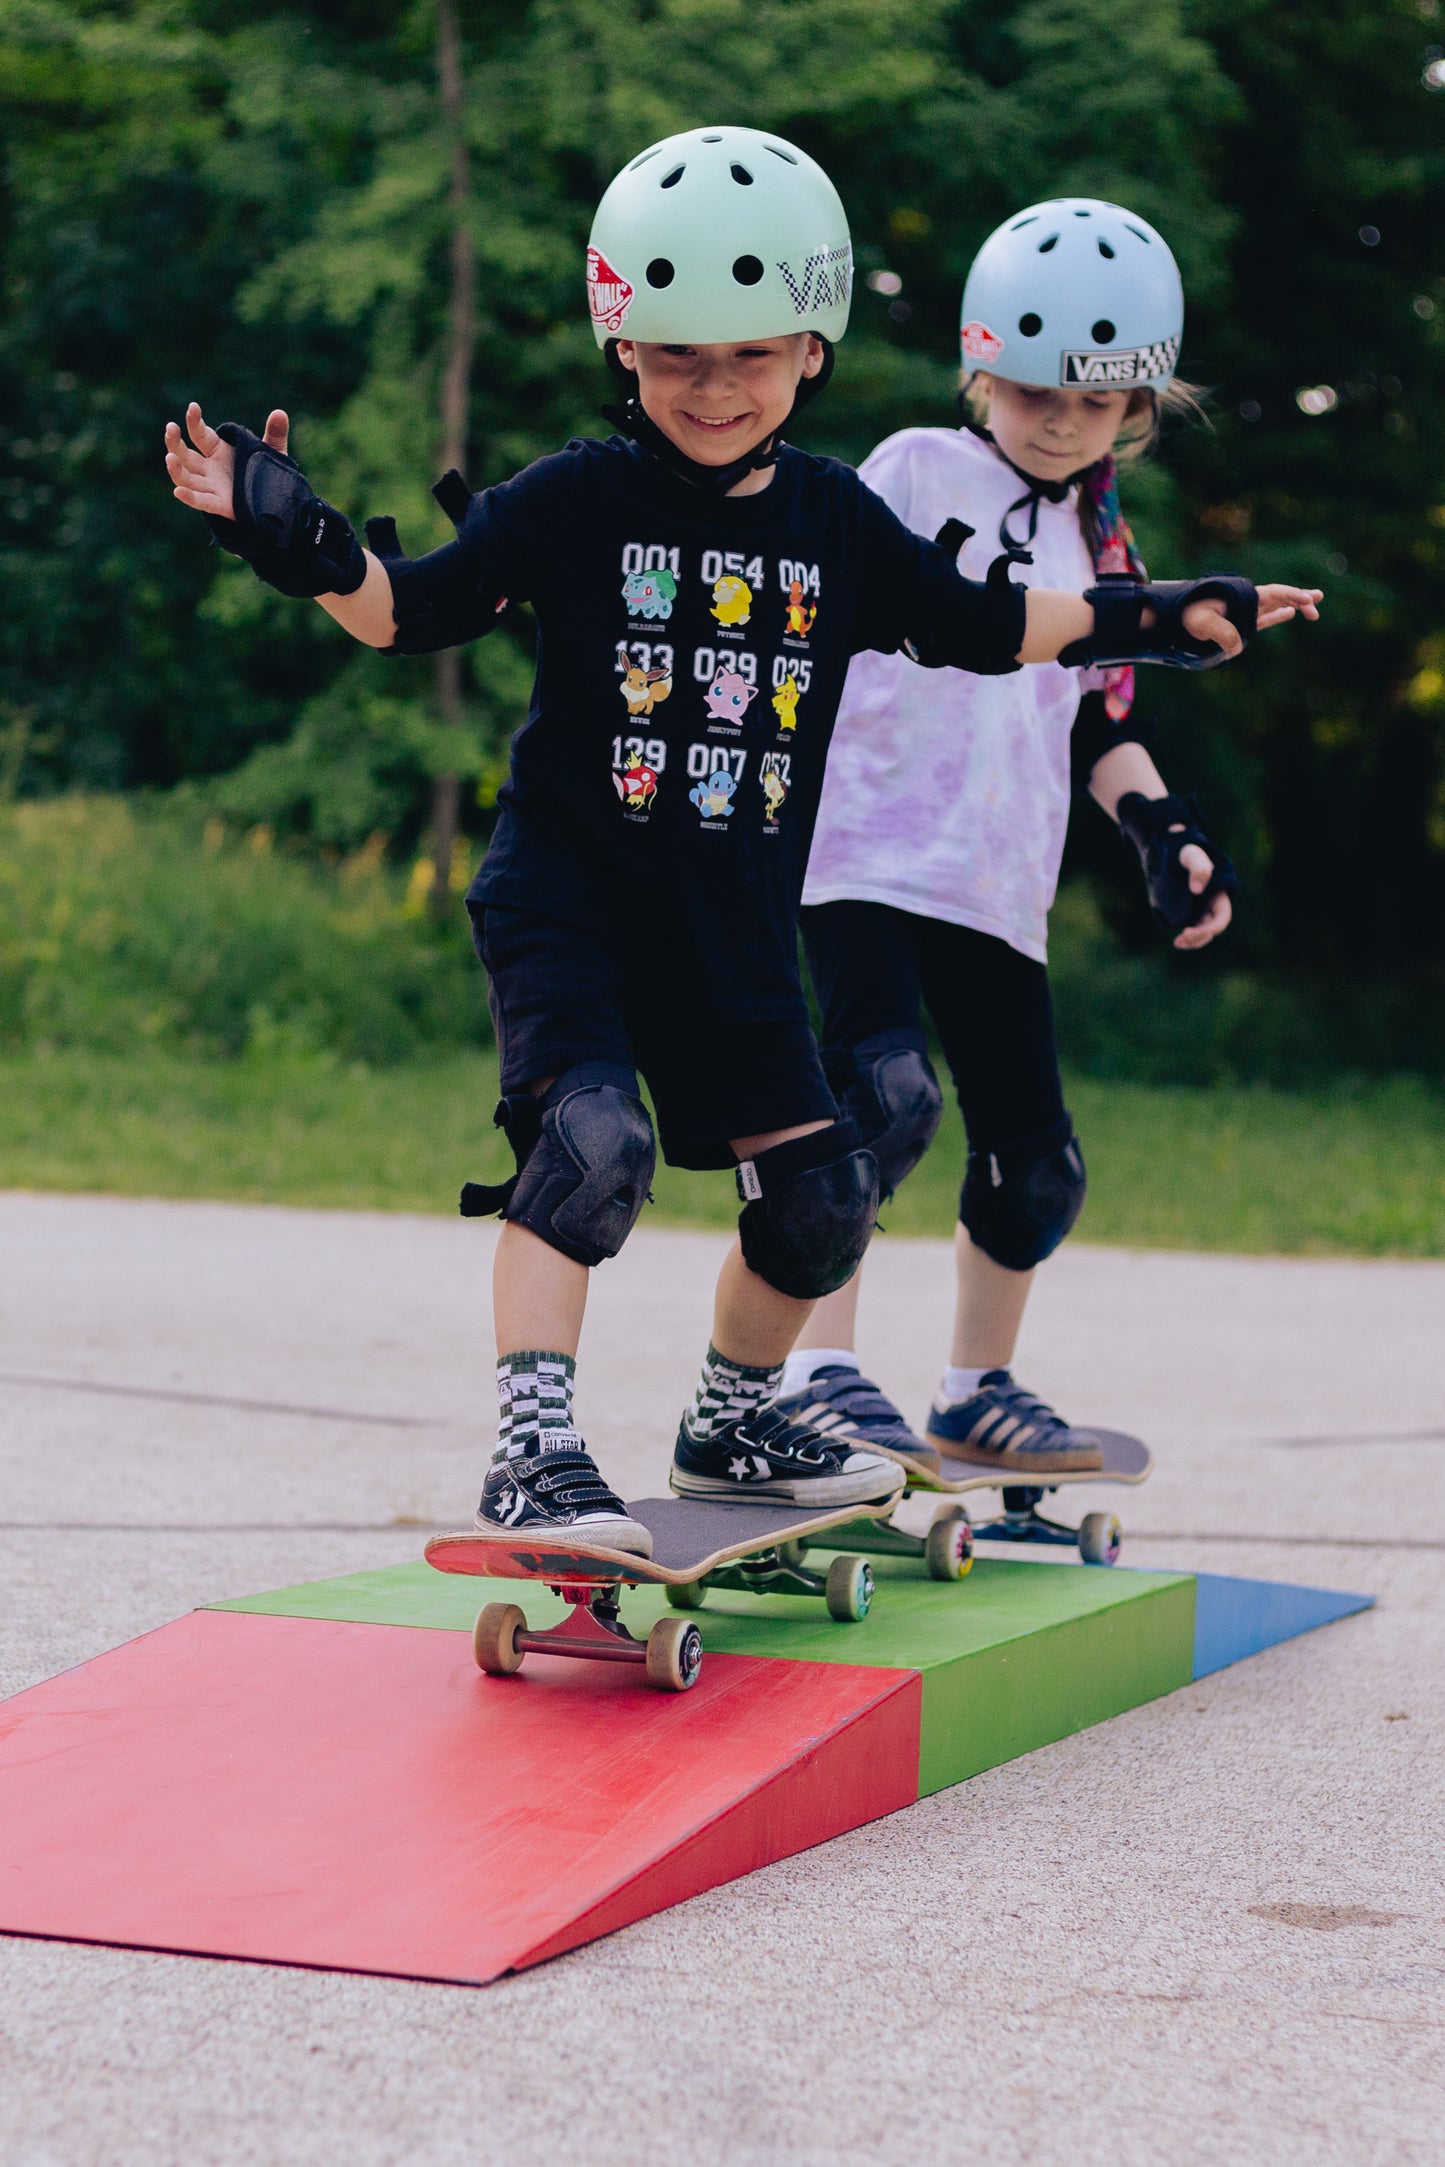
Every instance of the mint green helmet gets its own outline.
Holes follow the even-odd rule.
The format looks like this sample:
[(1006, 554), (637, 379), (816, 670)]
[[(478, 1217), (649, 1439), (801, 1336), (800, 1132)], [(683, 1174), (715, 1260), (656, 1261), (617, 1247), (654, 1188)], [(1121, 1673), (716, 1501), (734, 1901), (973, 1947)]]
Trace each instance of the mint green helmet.
[(815, 162), (779, 136), (745, 127), (714, 127), (677, 133), (639, 154), (613, 179), (595, 214), (587, 256), (588, 306), (598, 346), (618, 337), (658, 343), (728, 343), (803, 331), (837, 342), (846, 330), (852, 285), (852, 250), (846, 216), (833, 184)]

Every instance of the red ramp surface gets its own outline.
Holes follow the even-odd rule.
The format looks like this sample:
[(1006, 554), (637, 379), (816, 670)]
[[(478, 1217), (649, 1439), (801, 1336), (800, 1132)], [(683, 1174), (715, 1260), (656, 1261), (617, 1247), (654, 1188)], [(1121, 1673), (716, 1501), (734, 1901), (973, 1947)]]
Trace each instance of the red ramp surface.
[(475, 1983), (543, 1959), (912, 1802), (918, 1796), (920, 1677), (913, 1671), (711, 1653), (692, 1692), (662, 1696), (619, 1667), (534, 1656), (515, 1678), (484, 1679), (455, 1631), (201, 1611), (0, 1704), (0, 1931)]

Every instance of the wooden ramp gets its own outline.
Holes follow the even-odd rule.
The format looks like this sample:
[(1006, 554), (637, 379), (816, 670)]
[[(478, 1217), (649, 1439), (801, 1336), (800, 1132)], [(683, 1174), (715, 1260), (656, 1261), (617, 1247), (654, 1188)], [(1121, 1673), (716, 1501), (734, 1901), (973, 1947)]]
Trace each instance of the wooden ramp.
[[(697, 1618), (708, 1647), (700, 1685), (682, 1696), (652, 1693), (629, 1668), (533, 1656), (515, 1678), (482, 1677), (469, 1647), (477, 1587), (418, 1564), (289, 1589), (196, 1613), (0, 1704), (0, 1932), (478, 1984), (534, 1963), (913, 1802), (920, 1796), (1177, 1688), (1210, 1668), (1368, 1604), (1370, 1598), (1251, 1582), (1026, 1562), (980, 1562), (962, 1584), (932, 1584), (885, 1558), (870, 1618), (840, 1627), (809, 1599), (714, 1595)], [(622, 1606), (634, 1632), (662, 1611), (661, 1591), (636, 1589)], [(561, 1605), (533, 1584), (514, 1590), (534, 1623), (552, 1622)]]

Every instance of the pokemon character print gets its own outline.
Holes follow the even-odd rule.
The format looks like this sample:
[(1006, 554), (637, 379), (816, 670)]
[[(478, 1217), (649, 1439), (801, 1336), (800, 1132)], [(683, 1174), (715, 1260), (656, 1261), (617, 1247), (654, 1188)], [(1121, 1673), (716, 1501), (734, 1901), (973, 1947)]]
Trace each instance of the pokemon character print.
[(617, 648), (618, 663), (623, 675), (619, 687), (630, 716), (643, 717), (651, 715), (655, 706), (668, 698), (673, 688), (672, 670), (653, 667), (645, 669), (631, 659), (625, 646), (619, 642)]
[(704, 782), (697, 783), (689, 793), (690, 800), (701, 814), (705, 821), (717, 821), (730, 817), (734, 810), (734, 801), (737, 785), (732, 773), (724, 768), (719, 768)]
[(630, 751), (625, 767), (613, 773), (614, 785), (626, 811), (636, 814), (647, 814), (657, 793), (658, 779), (656, 771), (645, 763), (639, 754)]
[(757, 689), (737, 672), (720, 664), (706, 694), (706, 706), (710, 718), (719, 723), (741, 724)]
[(654, 571), (634, 571), (626, 575), (621, 592), (631, 617), (651, 619), (668, 619), (671, 615), (677, 592), (677, 580), (670, 570), (662, 568)]
[(721, 626), (741, 626), (749, 621), (752, 603), (752, 591), (747, 581), (732, 574), (725, 574), (714, 582), (711, 614)]
[(817, 604), (805, 605), (802, 582), (795, 577), (790, 583), (785, 615), (784, 633), (798, 639), (807, 639), (817, 618)]
[(788, 781), (778, 765), (774, 764), (766, 768), (761, 775), (761, 786), (764, 804), (764, 824), (770, 830), (776, 830), (779, 815), (788, 793)]
[(779, 730), (792, 731), (796, 728), (798, 703), (800, 695), (798, 682), (794, 674), (789, 672), (773, 696), (771, 703), (777, 715)]

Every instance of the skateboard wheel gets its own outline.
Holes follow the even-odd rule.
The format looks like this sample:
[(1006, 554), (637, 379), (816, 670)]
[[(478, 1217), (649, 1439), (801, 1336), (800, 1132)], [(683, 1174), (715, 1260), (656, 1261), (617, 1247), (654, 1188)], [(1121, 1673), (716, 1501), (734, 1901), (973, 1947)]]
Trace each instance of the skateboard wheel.
[(646, 1675), (649, 1684), (658, 1690), (680, 1692), (688, 1689), (696, 1683), (702, 1663), (703, 1649), (701, 1637), (696, 1625), (679, 1618), (662, 1618), (651, 1628), (646, 1645)]
[(504, 1603), (490, 1603), (483, 1607), (476, 1620), (473, 1636), (473, 1652), (478, 1666), (489, 1675), (507, 1675), (517, 1672), (524, 1659), (524, 1652), (516, 1647), (516, 1635), (526, 1629), (525, 1615), (518, 1605)]
[(874, 1579), (871, 1566), (865, 1558), (835, 1556), (828, 1567), (825, 1589), (826, 1606), (831, 1617), (838, 1622), (861, 1622), (869, 1612), (874, 1590)]
[(1117, 1561), (1122, 1546), (1122, 1529), (1117, 1515), (1101, 1512), (1093, 1512), (1084, 1516), (1078, 1531), (1078, 1546), (1082, 1560), (1088, 1564), (1111, 1566)]
[(926, 1533), (924, 1552), (928, 1575), (936, 1581), (950, 1582), (960, 1580), (968, 1574), (973, 1564), (973, 1533), (965, 1508), (960, 1506), (941, 1508)]
[(672, 1609), (682, 1611), (697, 1611), (703, 1607), (704, 1586), (701, 1580), (679, 1584), (667, 1584), (665, 1588), (666, 1601)]

